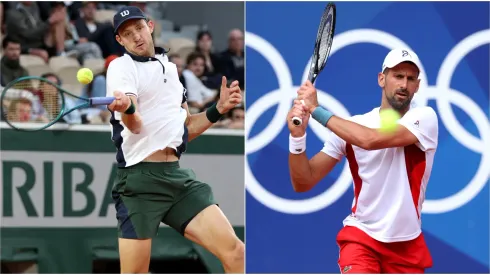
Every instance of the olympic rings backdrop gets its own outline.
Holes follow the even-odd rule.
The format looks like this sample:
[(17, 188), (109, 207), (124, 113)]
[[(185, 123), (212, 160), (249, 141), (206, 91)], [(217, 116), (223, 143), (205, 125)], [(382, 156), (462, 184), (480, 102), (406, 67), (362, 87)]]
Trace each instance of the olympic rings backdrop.
[[(415, 104), (432, 106), (439, 116), (439, 144), (423, 210), (422, 221), (424, 233), (434, 260), (434, 267), (427, 272), (466, 273), (489, 273), (489, 201), (490, 147), (489, 98), (489, 3), (409, 2), (338, 2), (337, 7), (337, 26), (331, 54), (326, 67), (317, 80), (320, 104), (342, 117), (368, 112), (380, 104), (381, 92), (377, 84), (377, 74), (381, 69), (383, 59), (390, 49), (397, 47), (407, 47), (419, 55), (423, 66), (421, 86)], [(313, 191), (301, 194), (294, 193), (290, 181), (288, 167), (288, 132), (285, 119), (299, 85), (305, 80), (320, 18), (326, 2), (246, 2), (246, 71), (247, 81), (246, 203), (247, 273), (338, 273), (338, 249), (335, 239), (344, 219), (349, 213), (353, 197), (350, 172), (344, 159)], [(307, 153), (310, 158), (321, 150), (327, 130), (310, 119), (307, 140)]]

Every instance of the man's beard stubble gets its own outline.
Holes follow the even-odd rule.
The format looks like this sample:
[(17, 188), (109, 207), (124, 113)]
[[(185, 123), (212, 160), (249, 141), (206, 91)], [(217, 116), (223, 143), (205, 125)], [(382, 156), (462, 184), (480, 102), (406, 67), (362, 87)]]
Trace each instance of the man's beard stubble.
[[(386, 94), (386, 98), (391, 107), (395, 110), (401, 112), (406, 111), (414, 95), (410, 96), (409, 92), (405, 89), (397, 89), (395, 92), (391, 97)], [(397, 93), (402, 93), (406, 95), (406, 99), (400, 101), (395, 98)]]

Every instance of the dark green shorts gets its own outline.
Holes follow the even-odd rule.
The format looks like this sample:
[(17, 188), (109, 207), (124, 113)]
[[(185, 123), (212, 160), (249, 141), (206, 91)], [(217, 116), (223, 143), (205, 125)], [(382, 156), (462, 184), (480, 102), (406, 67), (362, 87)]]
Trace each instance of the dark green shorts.
[(200, 212), (207, 207), (216, 203), (210, 186), (197, 180), (194, 172), (190, 169), (179, 168), (179, 162), (167, 162), (155, 163), (143, 162), (127, 168), (119, 168), (112, 192), (112, 197), (115, 203), (117, 214), (119, 238), (142, 239), (152, 238), (156, 236), (161, 221), (183, 234), (188, 223)]

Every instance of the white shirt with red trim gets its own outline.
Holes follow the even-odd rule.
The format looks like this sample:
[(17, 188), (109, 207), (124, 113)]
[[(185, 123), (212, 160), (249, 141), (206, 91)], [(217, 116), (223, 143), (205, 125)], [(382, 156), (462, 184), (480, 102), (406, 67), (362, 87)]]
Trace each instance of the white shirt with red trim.
[[(347, 143), (332, 132), (321, 151), (332, 157), (340, 160), (342, 156), (346, 156), (351, 170), (354, 184), (354, 196), (352, 212), (344, 221), (344, 226), (355, 226), (376, 240), (386, 243), (413, 240), (421, 234), (421, 222), (420, 215), (425, 196), (426, 189), (429, 179), (438, 142), (438, 122), (437, 115), (431, 107), (413, 107), (397, 122), (404, 126), (418, 138), (418, 143), (409, 146), (369, 151)], [(365, 114), (351, 117), (350, 120), (370, 128), (380, 128), (379, 107)]]

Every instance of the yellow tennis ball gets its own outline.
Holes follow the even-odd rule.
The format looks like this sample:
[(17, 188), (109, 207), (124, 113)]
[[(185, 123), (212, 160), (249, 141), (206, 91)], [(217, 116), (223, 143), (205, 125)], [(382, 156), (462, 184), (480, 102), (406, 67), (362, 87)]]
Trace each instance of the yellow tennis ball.
[(391, 133), (396, 131), (398, 125), (398, 121), (400, 118), (400, 114), (396, 111), (392, 109), (385, 109), (380, 111), (380, 131), (386, 133)]
[(93, 73), (90, 69), (86, 68), (81, 68), (77, 73), (77, 78), (80, 83), (85, 84), (89, 84), (93, 79)]

